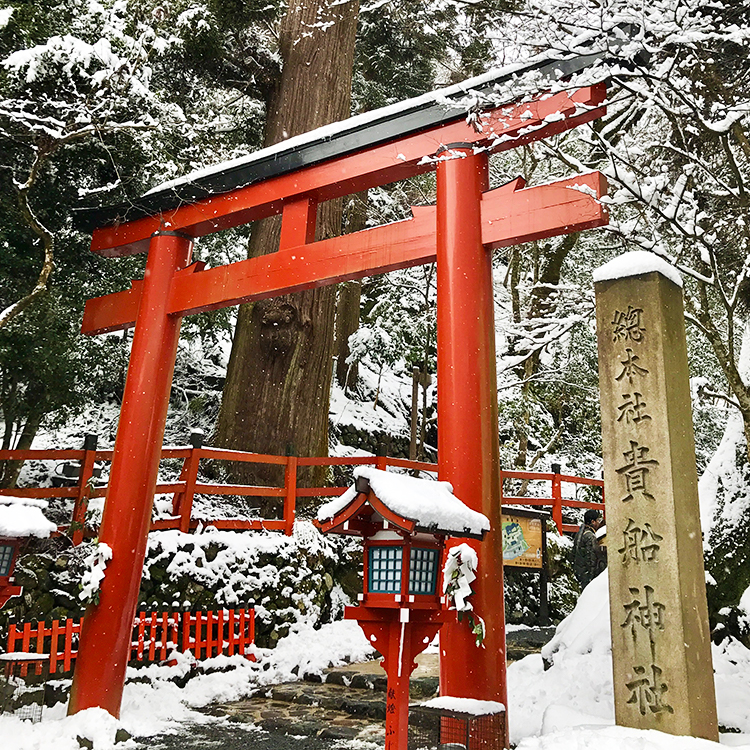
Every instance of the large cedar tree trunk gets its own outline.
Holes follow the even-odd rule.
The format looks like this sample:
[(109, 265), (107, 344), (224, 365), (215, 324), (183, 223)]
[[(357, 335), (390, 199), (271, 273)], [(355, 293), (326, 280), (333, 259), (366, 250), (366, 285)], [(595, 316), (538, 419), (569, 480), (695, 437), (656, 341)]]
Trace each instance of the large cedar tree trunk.
[[(336, 378), (339, 385), (345, 389), (353, 388), (356, 384), (358, 376), (358, 368), (356, 362), (350, 365), (346, 361), (350, 353), (348, 339), (359, 327), (361, 295), (361, 281), (357, 280), (338, 285), (338, 292), (335, 334)], [(367, 222), (367, 190), (352, 196), (347, 212), (346, 232), (351, 233), (365, 229)]]
[[(298, 456), (327, 455), (328, 418), (336, 301), (335, 287), (331, 286), (245, 305), (240, 308), (215, 437), (213, 444), (232, 449), (283, 455), (290, 447)], [(280, 30), (280, 49), (284, 70), (269, 103), (264, 142), (267, 146), (349, 116), (354, 45), (360, 0), (292, 0)], [(278, 250), (279, 220), (273, 219), (254, 225), (248, 249), (249, 258)], [(319, 205), (317, 239), (341, 233), (341, 201), (332, 201)], [(244, 482), (279, 484), (283, 476), (276, 467), (257, 465), (248, 465), (249, 472), (233, 472), (235, 478)], [(316, 486), (322, 479), (320, 471), (300, 474), (300, 485)]]

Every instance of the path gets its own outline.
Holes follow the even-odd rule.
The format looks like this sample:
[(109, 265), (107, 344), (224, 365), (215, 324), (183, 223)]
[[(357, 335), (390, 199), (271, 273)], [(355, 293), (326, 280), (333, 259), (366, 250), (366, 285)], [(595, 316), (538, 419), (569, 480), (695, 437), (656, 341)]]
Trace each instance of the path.
[[(306, 680), (258, 689), (246, 700), (210, 706), (205, 712), (216, 719), (205, 724), (187, 724), (176, 734), (145, 738), (139, 741), (140, 747), (150, 750), (248, 750), (376, 750), (383, 747), (386, 676), (377, 661), (328, 670), (322, 677), (308, 676)], [(415, 703), (433, 696), (437, 690), (438, 656), (432, 652), (418, 656), (418, 666), (411, 679), (411, 698)], [(553, 627), (508, 631), (508, 660), (512, 661), (539, 650), (555, 631)]]

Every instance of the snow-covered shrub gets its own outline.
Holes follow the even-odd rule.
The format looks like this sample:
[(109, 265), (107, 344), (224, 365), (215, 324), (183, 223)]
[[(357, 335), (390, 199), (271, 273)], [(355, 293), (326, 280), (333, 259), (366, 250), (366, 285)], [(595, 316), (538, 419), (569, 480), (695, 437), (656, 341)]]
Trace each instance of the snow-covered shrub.
[(272, 645), (288, 633), (305, 624), (318, 624), (340, 616), (344, 600), (361, 592), (361, 553), (357, 545), (337, 537), (324, 537), (308, 521), (297, 521), (292, 537), (276, 532), (241, 532), (221, 531), (208, 527), (200, 533), (190, 534), (174, 531), (151, 533), (141, 588), (141, 601), (145, 606), (155, 601), (161, 606), (234, 607), (254, 600), (256, 612), (256, 638), (261, 645)]
[(729, 635), (750, 646), (750, 623), (741, 602), (750, 585), (750, 474), (741, 419), (730, 420), (721, 443), (700, 481), (701, 509), (707, 577), (707, 591), (710, 623), (714, 641), (719, 643)]

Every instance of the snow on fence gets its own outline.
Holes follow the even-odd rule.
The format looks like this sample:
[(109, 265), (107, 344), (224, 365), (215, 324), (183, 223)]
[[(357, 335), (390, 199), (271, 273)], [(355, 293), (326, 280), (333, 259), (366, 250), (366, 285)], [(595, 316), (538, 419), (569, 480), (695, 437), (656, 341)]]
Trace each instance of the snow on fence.
[[(349, 457), (312, 457), (278, 456), (220, 449), (196, 445), (192, 447), (164, 447), (161, 459), (181, 459), (183, 463), (179, 476), (175, 481), (157, 484), (155, 494), (172, 494), (171, 516), (152, 521), (152, 530), (175, 529), (188, 532), (208, 523), (191, 517), (195, 494), (209, 494), (222, 496), (275, 497), (283, 503), (282, 517), (273, 519), (223, 518), (207, 522), (219, 529), (234, 530), (279, 530), (290, 536), (294, 525), (297, 499), (307, 497), (331, 497), (341, 495), (347, 487), (298, 488), (297, 474), (299, 467), (372, 465), (383, 470), (391, 467), (437, 474), (437, 464), (381, 456)], [(59, 527), (59, 531), (69, 534), (76, 545), (84, 538), (87, 506), (89, 499), (106, 496), (107, 485), (95, 481), (96, 463), (112, 461), (113, 450), (97, 450), (95, 436), (88, 436), (83, 450), (0, 450), (0, 461), (51, 460), (79, 463), (79, 469), (68, 472), (69, 486), (56, 487), (0, 489), (0, 495), (41, 498), (72, 498), (74, 502), (71, 524)], [(562, 508), (604, 508), (603, 480), (553, 473), (501, 470), (501, 487), (502, 505), (549, 506), (559, 531), (576, 531), (579, 526), (563, 523)], [(199, 469), (201, 460), (207, 460), (277, 465), (284, 468), (284, 484), (276, 487), (199, 482)], [(515, 496), (504, 496), (503, 487), (506, 479), (520, 479), (524, 488), (529, 482), (540, 480), (551, 481), (550, 497)], [(563, 498), (562, 483), (601, 487), (601, 502)]]
[[(236, 609), (212, 611), (178, 612), (139, 611), (134, 622), (130, 662), (166, 662), (172, 658), (174, 652), (191, 653), (196, 660), (207, 659), (221, 654), (232, 655), (238, 654), (255, 661), (254, 655), (247, 653), (248, 647), (254, 644), (255, 632), (255, 607), (249, 606)], [(70, 672), (74, 667), (83, 618), (68, 618), (63, 621), (10, 624), (6, 649), (8, 653), (27, 653), (49, 654), (49, 674)], [(29, 665), (21, 664), (21, 676), (26, 676)], [(42, 666), (39, 662), (36, 666), (36, 673), (41, 674)]]

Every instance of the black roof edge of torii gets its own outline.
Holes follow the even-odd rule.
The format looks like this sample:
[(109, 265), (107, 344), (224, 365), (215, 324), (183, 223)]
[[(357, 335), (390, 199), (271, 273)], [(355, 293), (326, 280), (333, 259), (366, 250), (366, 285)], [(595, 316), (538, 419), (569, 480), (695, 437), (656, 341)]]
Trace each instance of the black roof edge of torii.
[[(95, 229), (154, 215), (274, 177), (333, 159), (398, 138), (466, 117), (466, 108), (457, 106), (452, 108), (442, 102), (424, 101), (424, 97), (417, 97), (411, 108), (406, 100), (404, 108), (378, 119), (376, 112), (370, 113), (366, 123), (352, 123), (352, 128), (343, 127), (337, 132), (315, 138), (312, 130), (310, 140), (285, 150), (276, 148), (266, 156), (259, 150), (257, 160), (250, 154), (246, 163), (235, 164), (208, 174), (148, 193), (130, 202), (114, 206), (73, 209), (73, 224), (78, 230), (90, 233)], [(458, 83), (458, 91), (451, 97), (457, 100), (471, 91), (490, 95), (494, 86), (532, 72), (564, 79), (579, 73), (610, 57), (611, 52), (604, 50), (560, 59), (543, 59), (509, 72), (499, 71), (496, 77), (486, 79), (478, 86), (464, 88)]]

